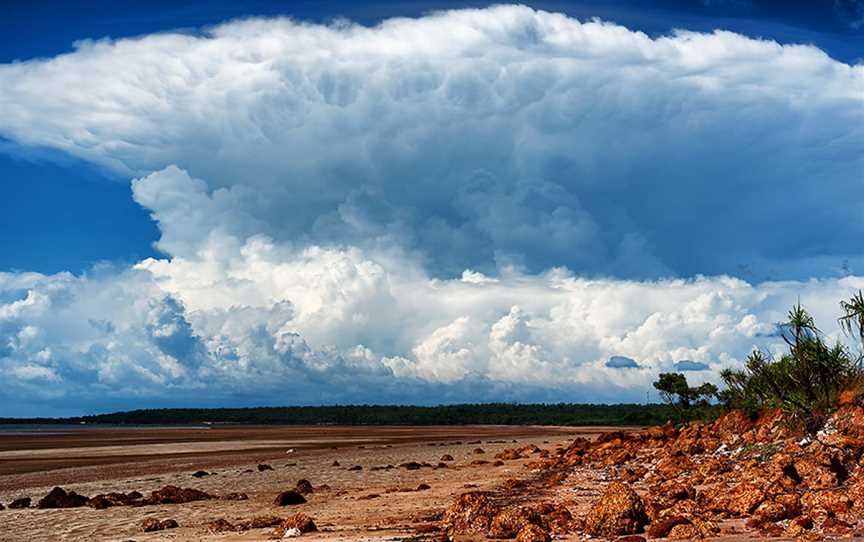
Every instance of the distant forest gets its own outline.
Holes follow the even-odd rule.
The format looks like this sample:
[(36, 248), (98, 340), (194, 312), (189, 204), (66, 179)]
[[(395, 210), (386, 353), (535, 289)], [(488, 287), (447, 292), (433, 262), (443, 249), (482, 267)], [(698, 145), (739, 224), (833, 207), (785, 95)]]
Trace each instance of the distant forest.
[[(515, 404), (493, 403), (489, 404), (468, 404), (435, 406), (431, 407), (370, 405), (232, 408), (182, 409), (151, 409), (67, 418), (0, 418), (0, 424), (32, 424), (36, 423), (150, 425), (199, 424), (327, 425), (469, 425), (474, 424), (592, 426), (604, 425), (617, 426), (636, 426), (661, 424), (677, 418), (678, 414), (672, 406), (662, 404), (620, 404), (608, 405), (586, 404)], [(712, 417), (720, 412), (718, 406), (694, 412), (692, 417)]]

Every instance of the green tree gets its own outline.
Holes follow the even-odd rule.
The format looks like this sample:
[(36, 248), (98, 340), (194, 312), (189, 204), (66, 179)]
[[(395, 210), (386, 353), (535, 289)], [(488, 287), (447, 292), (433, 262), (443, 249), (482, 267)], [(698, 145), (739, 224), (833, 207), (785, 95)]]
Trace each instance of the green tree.
[(707, 407), (710, 403), (711, 399), (716, 396), (718, 390), (716, 386), (710, 383), (705, 383), (697, 387), (691, 387), (682, 373), (661, 373), (657, 381), (652, 384), (659, 392), (664, 401), (675, 409), (680, 422), (686, 420), (694, 407)]

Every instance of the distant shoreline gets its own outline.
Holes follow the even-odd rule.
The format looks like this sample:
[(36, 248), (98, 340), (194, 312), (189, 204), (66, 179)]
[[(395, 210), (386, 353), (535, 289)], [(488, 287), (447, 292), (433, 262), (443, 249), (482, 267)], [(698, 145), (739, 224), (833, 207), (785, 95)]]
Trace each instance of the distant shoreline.
[[(537, 425), (564, 426), (641, 426), (661, 424), (676, 417), (675, 409), (665, 404), (580, 404), (574, 403), (528, 404), (489, 403), (430, 406), (381, 405), (298, 406), (280, 407), (216, 408), (181, 408), (149, 409), (64, 418), (0, 418), (0, 426), (36, 425), (65, 427), (76, 426), (143, 426), (190, 427), (223, 425), (339, 425), (343, 426), (402, 425)], [(715, 407), (709, 407), (695, 415), (710, 418), (717, 414)]]

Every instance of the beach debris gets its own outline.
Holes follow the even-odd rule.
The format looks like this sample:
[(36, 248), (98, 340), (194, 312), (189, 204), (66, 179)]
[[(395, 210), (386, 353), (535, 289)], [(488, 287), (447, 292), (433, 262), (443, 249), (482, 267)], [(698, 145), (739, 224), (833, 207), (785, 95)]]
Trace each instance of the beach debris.
[(159, 520), (155, 518), (148, 518), (143, 521), (141, 525), (143, 532), (151, 532), (165, 530), (179, 527), (178, 523), (172, 519)]
[(88, 503), (89, 498), (78, 494), (73, 491), (68, 492), (60, 487), (54, 487), (47, 495), (38, 501), (37, 508), (43, 509), (56, 508), (72, 508), (84, 506)]
[(278, 494), (274, 501), (275, 506), (285, 506), (302, 504), (308, 502), (301, 494), (294, 490), (287, 490), (289, 491), (284, 491)]
[(9, 509), (21, 509), (30, 507), (31, 503), (30, 497), (22, 497), (24, 498), (19, 498), (12, 501), (8, 506)]

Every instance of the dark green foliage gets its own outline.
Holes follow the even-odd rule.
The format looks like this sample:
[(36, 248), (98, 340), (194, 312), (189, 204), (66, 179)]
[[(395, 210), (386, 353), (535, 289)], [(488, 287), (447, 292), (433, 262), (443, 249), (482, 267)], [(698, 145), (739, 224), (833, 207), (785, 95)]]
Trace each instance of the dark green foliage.
[[(676, 410), (669, 405), (651, 404), (647, 405), (631, 404), (599, 405), (585, 404), (468, 404), (435, 406), (431, 407), (374, 405), (316, 406), (201, 409), (165, 409), (141, 410), (58, 420), (38, 420), (0, 419), (0, 423), (70, 423), (152, 425), (195, 424), (206, 423), (313, 425), (466, 425), (474, 424), (596, 426), (640, 426), (661, 424), (676, 417)], [(718, 415), (716, 407), (712, 414)]]
[[(726, 388), (719, 396), (730, 407), (739, 408), (753, 415), (765, 408), (781, 408), (791, 420), (809, 432), (817, 432), (835, 406), (839, 392), (862, 385), (861, 357), (853, 356), (847, 348), (839, 343), (828, 347), (812, 316), (798, 303), (789, 311), (787, 321), (779, 325), (782, 337), (788, 346), (788, 352), (777, 360), (758, 350), (749, 355), (742, 370), (726, 369), (720, 373)], [(860, 292), (852, 300), (841, 302), (845, 315), (840, 318), (841, 327), (851, 335), (857, 335), (860, 340), (864, 326), (864, 299)]]
[(718, 393), (717, 387), (710, 383), (705, 383), (697, 387), (691, 387), (682, 373), (661, 373), (658, 380), (652, 384), (660, 393), (665, 402), (676, 410), (680, 422), (702, 416), (693, 414), (700, 414), (706, 410), (710, 413), (710, 402)]

